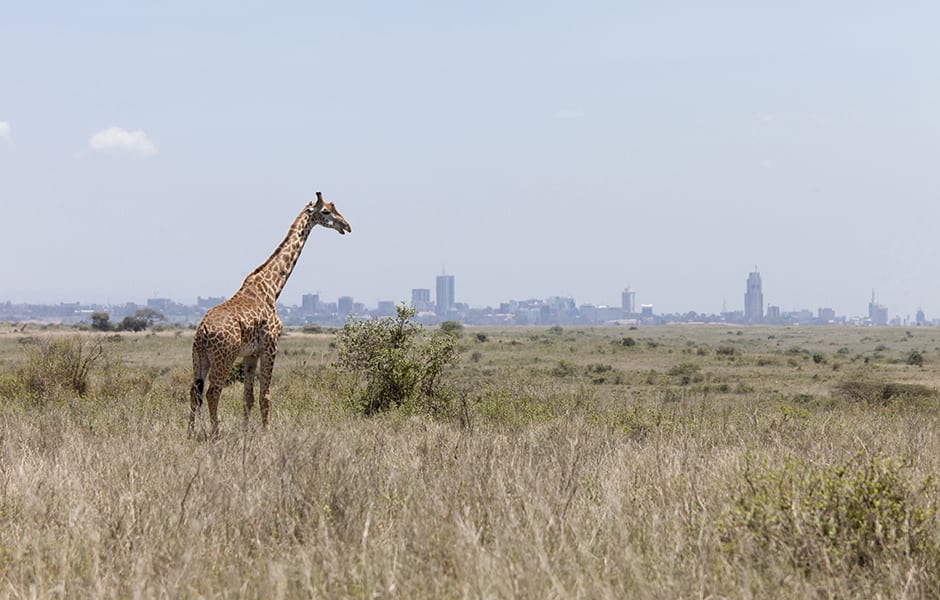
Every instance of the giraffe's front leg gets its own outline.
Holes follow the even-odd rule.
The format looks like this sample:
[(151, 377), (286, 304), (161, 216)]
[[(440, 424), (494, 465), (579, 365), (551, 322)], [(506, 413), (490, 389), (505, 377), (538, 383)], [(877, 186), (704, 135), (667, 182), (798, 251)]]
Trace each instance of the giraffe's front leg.
[(254, 404), (254, 382), (258, 363), (258, 359), (255, 355), (243, 358), (244, 374), (244, 394), (243, 398), (244, 416), (244, 426), (248, 427), (249, 416)]
[(277, 350), (276, 341), (272, 344), (269, 344), (265, 351), (260, 358), (259, 378), (260, 408), (262, 422), (262, 426), (266, 427), (268, 423), (270, 403), (270, 386), (272, 381), (274, 362)]

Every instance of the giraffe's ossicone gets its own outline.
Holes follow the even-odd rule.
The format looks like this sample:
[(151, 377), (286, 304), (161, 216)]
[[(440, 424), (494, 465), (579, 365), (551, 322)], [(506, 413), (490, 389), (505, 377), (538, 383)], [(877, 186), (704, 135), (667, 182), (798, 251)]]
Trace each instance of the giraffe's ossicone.
[(316, 202), (309, 202), (293, 222), (286, 236), (270, 257), (247, 276), (241, 287), (231, 298), (209, 310), (196, 329), (193, 345), (193, 379), (190, 398), (189, 434), (194, 435), (197, 417), (205, 395), (210, 421), (210, 435), (218, 436), (218, 403), (231, 368), (238, 357), (242, 357), (244, 365), (244, 418), (246, 426), (254, 401), (254, 380), (257, 373), (259, 381), (260, 408), (262, 425), (267, 426), (270, 403), (270, 387), (279, 336), (282, 325), (276, 313), (276, 302), (298, 259), (312, 228), (316, 225), (331, 228), (343, 235), (352, 228), (331, 202), (326, 202), (318, 191)]

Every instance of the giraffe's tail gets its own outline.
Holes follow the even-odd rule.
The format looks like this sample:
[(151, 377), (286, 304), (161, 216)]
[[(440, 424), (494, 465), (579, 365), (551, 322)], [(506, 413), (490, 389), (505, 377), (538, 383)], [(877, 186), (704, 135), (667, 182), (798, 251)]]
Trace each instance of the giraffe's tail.
[(191, 403), (193, 410), (202, 406), (205, 388), (205, 382), (210, 366), (208, 348), (208, 329), (203, 325), (198, 328), (194, 340), (192, 353), (193, 365), (193, 380), (191, 392)]

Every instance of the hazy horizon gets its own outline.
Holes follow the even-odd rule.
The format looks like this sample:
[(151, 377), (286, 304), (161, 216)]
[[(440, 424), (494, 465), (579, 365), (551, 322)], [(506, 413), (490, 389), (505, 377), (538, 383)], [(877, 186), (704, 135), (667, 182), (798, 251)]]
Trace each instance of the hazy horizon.
[(350, 236), (315, 228), (281, 299), (291, 305), (313, 291), (330, 300), (345, 294), (371, 306), (378, 300), (408, 300), (412, 288), (431, 288), (442, 267), (456, 278), (456, 300), (478, 307), (513, 299), (571, 296), (579, 303), (618, 305), (627, 284), (659, 313), (741, 310), (747, 275), (756, 264), (763, 277), (764, 302), (789, 310), (830, 307), (842, 315), (865, 315), (872, 288), (891, 315), (940, 317), (940, 282), (931, 261), (939, 253), (940, 179), (940, 6), (934, 3), (798, 2), (766, 7), (743, 2), (573, 5), (526, 2), (447, 6), (429, 2), (343, 4), (189, 3), (173, 1), (157, 5), (36, 3), (6, 6), (0, 26), (0, 210), (5, 226), (0, 241), (0, 302), (140, 302), (155, 295), (189, 303), (199, 296), (229, 296), (275, 248), (304, 204), (320, 189), (349, 220)]

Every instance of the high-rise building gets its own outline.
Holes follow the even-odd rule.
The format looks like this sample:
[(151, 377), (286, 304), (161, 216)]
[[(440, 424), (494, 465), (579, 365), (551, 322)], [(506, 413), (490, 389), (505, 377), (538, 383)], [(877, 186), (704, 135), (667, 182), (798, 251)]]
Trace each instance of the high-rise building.
[(353, 313), (354, 311), (354, 301), (352, 297), (348, 296), (342, 296), (338, 298), (337, 303), (338, 312), (340, 316), (344, 317)]
[(887, 325), (888, 321), (888, 308), (876, 302), (874, 289), (872, 291), (871, 300), (868, 307), (869, 309), (869, 319), (872, 325)]
[(411, 300), (412, 306), (418, 311), (426, 311), (430, 309), (431, 305), (431, 298), (430, 289), (422, 288), (412, 289)]
[(311, 314), (318, 313), (320, 306), (319, 294), (303, 294), (301, 298), (301, 309), (304, 313)]
[(636, 314), (636, 294), (628, 284), (627, 288), (622, 293), (622, 311), (626, 314)]
[(441, 316), (446, 316), (447, 312), (453, 307), (455, 301), (454, 288), (454, 276), (443, 274), (436, 277), (436, 313)]
[(763, 321), (763, 298), (761, 277), (755, 265), (755, 271), (750, 273), (748, 277), (745, 298), (745, 321), (749, 323), (757, 323)]

